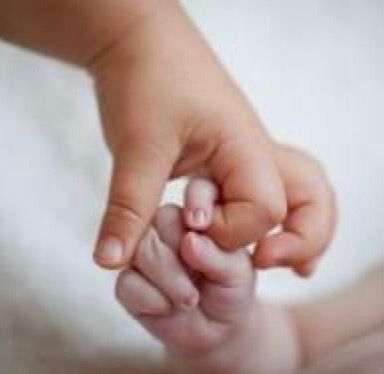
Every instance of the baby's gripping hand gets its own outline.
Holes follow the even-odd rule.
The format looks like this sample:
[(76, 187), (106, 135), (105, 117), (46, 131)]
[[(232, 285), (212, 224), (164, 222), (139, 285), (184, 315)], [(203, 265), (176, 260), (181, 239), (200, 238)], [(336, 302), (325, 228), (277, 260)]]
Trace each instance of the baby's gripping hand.
[[(288, 310), (282, 307), (259, 302), (254, 296), (255, 280), (250, 253), (246, 250), (239, 250), (231, 252), (222, 251), (208, 237), (194, 233), (187, 233), (184, 224), (189, 216), (188, 210), (181, 209), (175, 206), (166, 206), (158, 210), (154, 222), (154, 229), (150, 230), (141, 242), (133, 260), (133, 269), (122, 272), (118, 279), (116, 287), (117, 297), (129, 313), (139, 320), (146, 329), (166, 345), (170, 367), (174, 373), (228, 374), (236, 372), (245, 374), (257, 372), (268, 373), (296, 372), (301, 359), (300, 347), (297, 341), (294, 323)], [(217, 192), (213, 184), (207, 180), (193, 179), (189, 184), (186, 191), (186, 201), (190, 206), (203, 208), (208, 217), (211, 217)]]
[(126, 309), (142, 323), (152, 334), (158, 338), (172, 351), (178, 351), (184, 354), (203, 353), (219, 347), (245, 327), (244, 322), (253, 302), (254, 277), (248, 252), (244, 250), (229, 253), (221, 251), (209, 238), (193, 233), (184, 234), (182, 227), (180, 209), (172, 206), (165, 206), (157, 213), (156, 225), (159, 235), (154, 230), (150, 230), (141, 243), (134, 259), (134, 269), (122, 272), (117, 283), (117, 297)]

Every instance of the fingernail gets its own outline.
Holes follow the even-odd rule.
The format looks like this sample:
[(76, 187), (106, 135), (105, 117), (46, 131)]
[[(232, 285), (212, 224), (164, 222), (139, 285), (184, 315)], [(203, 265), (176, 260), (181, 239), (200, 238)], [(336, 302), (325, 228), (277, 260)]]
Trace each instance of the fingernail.
[(192, 215), (193, 224), (199, 227), (202, 226), (204, 226), (207, 222), (207, 214), (205, 210), (200, 208), (198, 208), (193, 210)]
[(110, 238), (100, 242), (97, 248), (95, 253), (95, 257), (100, 260), (104, 263), (104, 262), (116, 264), (122, 261), (123, 255), (123, 245), (118, 239), (114, 238)]

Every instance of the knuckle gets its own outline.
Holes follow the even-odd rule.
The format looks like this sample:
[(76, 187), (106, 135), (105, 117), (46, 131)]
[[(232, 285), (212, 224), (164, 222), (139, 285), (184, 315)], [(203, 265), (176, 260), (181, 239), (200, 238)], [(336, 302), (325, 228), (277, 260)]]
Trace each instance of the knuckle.
[(156, 129), (152, 129), (149, 133), (145, 131), (137, 133), (131, 132), (122, 140), (118, 144), (115, 148), (115, 153), (119, 159), (125, 159), (129, 153), (127, 153), (127, 148), (136, 150), (143, 158), (151, 160), (164, 167), (168, 168), (173, 165), (178, 156), (179, 146), (177, 140), (171, 136), (166, 144), (162, 141), (164, 136), (163, 132), (158, 133)]
[(162, 230), (168, 230), (173, 227), (178, 226), (182, 224), (181, 208), (176, 205), (172, 204), (168, 204), (161, 207), (156, 211), (154, 218), (154, 224), (157, 229)]
[(181, 309), (188, 310), (193, 307), (196, 306), (199, 295), (192, 287), (186, 286), (176, 291), (175, 295), (170, 296), (171, 299), (173, 303)]
[(136, 262), (138, 267), (144, 269), (157, 269), (162, 264), (163, 260), (163, 248), (160, 248), (159, 242), (156, 239), (154, 232), (150, 231), (141, 239), (139, 246), (136, 258)]
[(248, 227), (248, 232), (252, 235), (247, 242), (239, 243), (243, 246), (248, 245), (256, 240), (259, 240), (265, 236), (270, 230), (283, 223), (287, 216), (287, 205), (283, 200), (279, 200), (269, 201), (265, 198), (264, 200), (256, 202), (250, 206), (248, 217), (249, 217), (248, 222), (244, 224), (244, 228)]
[(116, 195), (114, 195), (109, 201), (107, 210), (106, 215), (108, 219), (112, 221), (125, 222), (126, 224), (138, 226), (142, 229), (146, 226), (144, 220), (144, 219), (138, 209), (134, 208), (133, 205), (128, 202), (126, 198)]
[(118, 301), (122, 304), (129, 314), (130, 314), (135, 318), (137, 318), (139, 313), (138, 312), (140, 309), (140, 304), (138, 301), (138, 296), (143, 294), (140, 283), (139, 277), (137, 273), (132, 271), (127, 271), (120, 274), (116, 283), (115, 292), (116, 297)]
[(259, 197), (252, 207), (253, 211), (253, 217), (254, 223), (258, 224), (259, 226), (264, 225), (266, 231), (284, 222), (286, 218), (288, 210), (287, 203), (285, 196), (275, 196), (271, 197), (269, 193), (265, 196)]

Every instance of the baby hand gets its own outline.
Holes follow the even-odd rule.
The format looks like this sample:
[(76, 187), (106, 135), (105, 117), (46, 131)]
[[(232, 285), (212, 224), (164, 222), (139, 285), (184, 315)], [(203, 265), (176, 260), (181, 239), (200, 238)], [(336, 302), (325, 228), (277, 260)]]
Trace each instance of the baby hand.
[[(239, 348), (239, 340), (244, 340), (250, 325), (250, 318), (254, 318), (254, 285), (255, 275), (252, 269), (249, 252), (243, 249), (232, 252), (223, 252), (207, 237), (194, 233), (186, 233), (183, 226), (180, 208), (173, 206), (165, 206), (158, 211), (155, 221), (155, 230), (151, 229), (140, 243), (133, 261), (133, 269), (124, 271), (119, 276), (116, 287), (117, 297), (125, 308), (142, 323), (145, 328), (164, 343), (173, 358), (178, 356), (200, 358), (211, 352), (220, 353), (224, 345), (228, 351), (230, 343), (236, 341), (236, 347)], [(194, 190), (205, 186), (195, 182)], [(228, 358), (223, 357), (221, 361), (224, 365)]]
[(180, 247), (173, 247), (174, 242), (167, 232), (169, 225), (175, 225), (174, 220), (180, 220), (180, 213), (176, 207), (167, 206), (162, 208), (159, 214), (157, 229), (164, 230), (158, 236), (154, 230), (150, 230), (140, 244), (134, 260), (134, 269), (122, 272), (117, 283), (117, 295), (124, 307), (144, 325), (150, 332), (161, 340), (171, 349), (192, 353), (210, 350), (217, 347), (234, 334), (243, 324), (243, 320), (252, 305), (254, 278), (249, 255), (244, 249), (233, 252), (222, 252), (209, 238), (193, 233), (188, 233), (181, 239)]

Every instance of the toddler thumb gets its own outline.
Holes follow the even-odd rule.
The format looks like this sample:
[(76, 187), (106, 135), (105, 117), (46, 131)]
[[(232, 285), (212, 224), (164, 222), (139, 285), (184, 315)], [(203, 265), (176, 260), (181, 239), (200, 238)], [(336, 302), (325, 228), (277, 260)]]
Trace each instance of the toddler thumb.
[(94, 258), (97, 263), (104, 268), (115, 269), (128, 265), (138, 243), (148, 226), (155, 212), (172, 169), (174, 161), (159, 148), (152, 144), (135, 142), (130, 142), (129, 144), (125, 144), (115, 156), (110, 192), (106, 210), (100, 229)]

